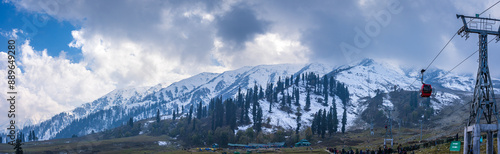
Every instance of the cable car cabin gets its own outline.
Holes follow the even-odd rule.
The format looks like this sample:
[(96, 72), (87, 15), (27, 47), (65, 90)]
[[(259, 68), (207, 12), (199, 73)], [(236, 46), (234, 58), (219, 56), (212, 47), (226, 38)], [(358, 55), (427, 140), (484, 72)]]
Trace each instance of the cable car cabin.
[(430, 84), (423, 84), (420, 91), (421, 93), (421, 97), (430, 97), (432, 93), (432, 88)]

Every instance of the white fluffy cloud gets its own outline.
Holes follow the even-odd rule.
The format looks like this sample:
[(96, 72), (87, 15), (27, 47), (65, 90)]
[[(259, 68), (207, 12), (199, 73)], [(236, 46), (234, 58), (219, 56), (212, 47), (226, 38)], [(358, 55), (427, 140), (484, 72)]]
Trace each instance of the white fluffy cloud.
[[(18, 44), (17, 49), (17, 65), (22, 69), (16, 68), (16, 84), (17, 88), (16, 117), (21, 125), (25, 124), (36, 123), (46, 119), (59, 112), (69, 110), (82, 103), (91, 101), (114, 89), (115, 85), (104, 80), (96, 74), (86, 68), (85, 64), (81, 63), (72, 63), (63, 57), (54, 57), (48, 56), (46, 50), (40, 51), (36, 51), (29, 45), (30, 41), (27, 41), (23, 44)], [(0, 66), (7, 69), (7, 53), (1, 51), (0, 56)], [(4, 101), (7, 97), (6, 92), (7, 88), (1, 88), (0, 96)], [(0, 108), (6, 109), (10, 106), (5, 103), (1, 103)], [(5, 69), (2, 69), (0, 73), (6, 77), (7, 74)], [(7, 121), (7, 116), (1, 116), (0, 121)], [(0, 86), (7, 87), (7, 82), (1, 82)]]

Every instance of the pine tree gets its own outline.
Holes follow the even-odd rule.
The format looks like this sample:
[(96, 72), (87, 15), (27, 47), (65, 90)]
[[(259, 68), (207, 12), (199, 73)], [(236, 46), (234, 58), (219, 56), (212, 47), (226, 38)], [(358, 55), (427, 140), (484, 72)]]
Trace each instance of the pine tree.
[(38, 141), (38, 137), (36, 137), (36, 134), (33, 129), (33, 139), (34, 141)]
[(321, 132), (321, 137), (324, 138), (326, 130), (327, 130), (327, 126), (328, 126), (327, 120), (326, 109), (324, 109), (323, 112), (322, 119), (322, 123), (321, 121), (322, 125)]
[(272, 102), (269, 102), (269, 108), (268, 112), (271, 113), (272, 113)]
[(192, 104), (189, 110), (187, 121), (188, 124), (190, 124), (192, 117), (193, 110), (193, 106)]
[(295, 82), (295, 86), (297, 86), (297, 88), (299, 83), (300, 77), (300, 73), (296, 78)]
[(188, 119), (187, 117), (188, 124), (191, 124), (191, 119), (193, 116), (193, 105), (191, 105), (190, 109), (189, 107)]
[(194, 131), (196, 128), (196, 119), (193, 119), (192, 131)]
[(345, 128), (347, 120), (346, 106), (345, 108), (344, 106), (344, 110), (342, 120), (342, 126), (341, 130), (342, 128), (342, 133), (345, 133)]
[(291, 107), (291, 101), (292, 103), (291, 97), (289, 93), (287, 93), (287, 97), (286, 101), (288, 106)]
[(205, 106), (203, 107), (202, 118), (209, 116), (206, 114), (208, 113), (207, 108), (207, 106)]
[(333, 131), (335, 134), (338, 130), (338, 125), (339, 123), (337, 115), (337, 110), (336, 106), (335, 99), (331, 100), (333, 101), (332, 104), (332, 118), (333, 124), (332, 122), (333, 127)]
[(294, 89), (295, 93), (294, 92), (295, 96), (295, 105), (300, 107), (300, 101), (299, 103), (300, 97), (299, 88)]
[(255, 125), (256, 121), (257, 113), (257, 103), (252, 103), (253, 105), (252, 109), (252, 113), (254, 125)]
[(330, 95), (334, 96), (334, 89), (335, 81), (333, 77), (334, 76), (331, 76), (329, 82), (330, 80), (329, 85), (329, 89)]
[(239, 86), (238, 90), (237, 99), (237, 106), (239, 107), (244, 106), (243, 103), (243, 96), (241, 92), (241, 88)]
[(217, 127), (221, 127), (223, 124), (224, 113), (225, 113), (223, 104), (222, 103), (222, 97), (220, 97), (216, 99), (215, 104), (215, 112), (214, 112), (216, 120), (215, 118), (215, 130)]
[(323, 90), (324, 100), (325, 98), (324, 103), (325, 104), (323, 105), (328, 106), (327, 103), (328, 105), (328, 95), (329, 97), (328, 89), (329, 81), (326, 75), (323, 77)]
[(15, 148), (14, 146), (15, 152), (17, 154), (23, 154), (23, 151), (21, 146), (23, 145), (22, 140), (20, 139), (16, 139)]
[(310, 97), (310, 92), (308, 88), (306, 88), (307, 93), (306, 96), (306, 104), (304, 108), (305, 111), (310, 111), (310, 105), (311, 104), (310, 100), (311, 102)]
[(316, 113), (314, 113), (313, 120), (311, 126), (312, 134), (315, 134), (317, 132), (317, 128), (318, 122), (317, 123), (318, 118), (318, 114)]
[(236, 129), (236, 119), (235, 112), (236, 106), (234, 104), (232, 99), (228, 99), (227, 101), (226, 99), (226, 119), (227, 125), (229, 125), (232, 130)]
[(333, 122), (334, 124), (333, 119), (333, 107), (331, 107), (329, 112), (328, 113), (327, 118), (327, 122), (328, 128), (327, 128), (329, 136), (330, 138), (333, 132), (333, 124), (334, 126)]
[(30, 131), (29, 130), (28, 141), (32, 141), (32, 132)]
[(0, 144), (3, 143), (3, 139), (0, 135)]
[(300, 130), (301, 124), (301, 115), (302, 115), (300, 111), (301, 111), (300, 105), (296, 110), (297, 110), (296, 115), (297, 116), (296, 120), (297, 124), (296, 133), (298, 135)]
[(203, 111), (202, 102), (201, 100), (200, 102), (197, 109), (197, 119), (201, 119), (202, 117), (202, 111), (203, 113), (202, 109)]
[(323, 125), (322, 121), (323, 117), (322, 119), (323, 113), (322, 115), (322, 111), (321, 108), (318, 112), (317, 123), (317, 129), (316, 133), (318, 134), (318, 138), (321, 134), (323, 126), (321, 125)]
[(254, 121), (253, 128), (256, 132), (260, 132), (261, 131), (262, 123), (262, 109), (260, 107), (256, 106), (257, 107), (258, 107), (256, 115), (254, 118)]
[(160, 118), (160, 113), (159, 109), (157, 109), (156, 120), (157, 123), (159, 123), (161, 119)]
[(175, 121), (176, 117), (176, 112), (178, 112), (177, 109), (173, 111), (172, 120)]
[(264, 92), (261, 85), (260, 87), (259, 85), (259, 93), (258, 97), (259, 99), (263, 99), (265, 97)]
[(129, 121), (128, 123), (130, 127), (133, 127), (133, 118), (131, 117), (130, 116)]

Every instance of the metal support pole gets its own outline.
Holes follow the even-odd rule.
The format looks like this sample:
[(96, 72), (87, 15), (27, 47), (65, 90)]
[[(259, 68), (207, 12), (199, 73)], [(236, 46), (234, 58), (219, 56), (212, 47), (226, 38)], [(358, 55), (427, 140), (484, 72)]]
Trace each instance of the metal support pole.
[(486, 151), (488, 154), (492, 154), (493, 152), (494, 147), (493, 146), (493, 135), (492, 131), (488, 131), (487, 134), (487, 140)]
[(467, 128), (467, 125), (464, 130), (464, 147), (463, 145), (464, 149), (463, 154), (467, 154), (470, 149), (469, 150), (470, 138)]
[(475, 154), (479, 154), (480, 152), (480, 128), (479, 124), (475, 124), (473, 128), (473, 142), (472, 146), (473, 152)]
[[(497, 153), (500, 152), (500, 131), (497, 131)], [(497, 127), (498, 129), (498, 126)]]

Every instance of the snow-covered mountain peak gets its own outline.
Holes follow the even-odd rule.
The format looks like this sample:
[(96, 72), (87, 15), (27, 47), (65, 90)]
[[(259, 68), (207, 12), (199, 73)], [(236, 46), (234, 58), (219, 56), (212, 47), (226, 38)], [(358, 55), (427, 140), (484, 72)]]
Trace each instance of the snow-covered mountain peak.
[[(283, 82), (288, 78), (311, 72), (321, 76), (326, 75), (333, 78), (348, 87), (350, 108), (347, 110), (350, 123), (364, 108), (360, 103), (363, 99), (372, 97), (376, 95), (375, 91), (391, 92), (397, 89), (408, 89), (409, 85), (414, 83), (412, 90), (416, 90), (420, 82), (415, 80), (419, 77), (420, 70), (416, 69), (401, 68), (399, 65), (387, 62), (370, 59), (364, 59), (356, 63), (336, 67), (319, 63), (299, 64), (284, 64), (249, 66), (221, 73), (201, 73), (171, 84), (160, 84), (150, 87), (117, 89), (94, 101), (83, 105), (69, 112), (64, 112), (38, 125), (34, 128), (47, 139), (59, 136), (64, 137), (75, 133), (86, 134), (92, 130), (100, 131), (118, 126), (131, 117), (137, 120), (153, 117), (158, 108), (162, 114), (170, 115), (175, 108), (181, 110), (183, 106), (185, 111), (189, 109), (186, 107), (201, 102), (205, 105), (213, 98), (217, 97), (228, 98), (234, 98), (240, 88), (245, 93), (247, 89), (252, 88), (256, 85), (261, 86), (264, 91), (268, 83), (276, 83), (279, 79)], [(475, 79), (471, 76), (451, 74), (443, 76), (443, 70), (431, 69), (426, 72), (425, 82), (433, 84), (436, 92), (433, 103), (436, 109), (448, 103), (460, 98), (455, 92), (460, 92), (464, 93), (472, 91)], [(312, 93), (311, 98), (313, 102), (309, 114), (325, 107), (315, 101), (323, 100), (324, 96)], [(283, 117), (282, 122), (274, 121), (281, 126), (287, 120), (287, 125), (294, 126), (292, 117)], [(301, 101), (305, 101), (305, 85), (299, 86)], [(102, 124), (89, 126), (83, 132), (80, 127), (86, 124), (82, 122), (90, 122)], [(269, 106), (268, 101), (262, 100), (263, 106)], [(275, 114), (283, 112), (276, 108), (273, 108)], [(310, 115), (303, 117), (305, 121), (310, 120)], [(297, 87), (290, 86), (287, 91)], [(384, 101), (390, 101), (390, 98), (384, 98)], [(384, 102), (389, 106), (392, 102)], [(500, 83), (496, 79), (493, 83)], [(274, 113), (268, 116), (275, 116)], [(336, 102), (340, 106), (341, 102)], [(73, 122), (79, 118), (78, 122)]]

